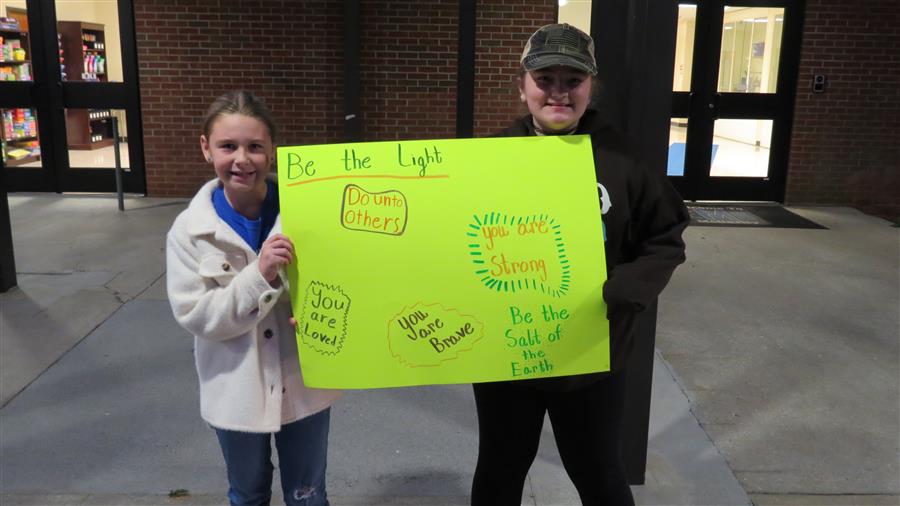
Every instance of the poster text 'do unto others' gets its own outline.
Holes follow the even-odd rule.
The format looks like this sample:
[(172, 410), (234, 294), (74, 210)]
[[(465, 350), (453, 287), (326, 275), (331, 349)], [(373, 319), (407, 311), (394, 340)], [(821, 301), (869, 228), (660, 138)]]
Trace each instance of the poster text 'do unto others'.
[(528, 379), (609, 370), (609, 330), (601, 291), (606, 275), (600, 208), (589, 137), (548, 137), (384, 142), (282, 147), (277, 152), (279, 191), (283, 228), (295, 245), (297, 261), (287, 269), (305, 384), (327, 388), (365, 388)]

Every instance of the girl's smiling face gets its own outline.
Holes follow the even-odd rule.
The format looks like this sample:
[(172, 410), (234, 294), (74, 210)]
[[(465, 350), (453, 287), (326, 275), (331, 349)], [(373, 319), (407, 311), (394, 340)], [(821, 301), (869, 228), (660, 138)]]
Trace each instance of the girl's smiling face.
[(274, 155), (274, 147), (269, 130), (263, 122), (253, 117), (237, 113), (221, 115), (211, 124), (209, 136), (201, 135), (201, 148), (206, 158), (211, 161), (217, 176), (222, 182), (226, 196), (232, 204), (255, 192), (262, 191), (265, 197), (266, 177), (270, 171)]
[(575, 126), (587, 108), (590, 101), (592, 89), (592, 80), (589, 74), (579, 70), (562, 66), (555, 66), (526, 72), (519, 84), (522, 99), (526, 104), (536, 123), (546, 133), (565, 132)]

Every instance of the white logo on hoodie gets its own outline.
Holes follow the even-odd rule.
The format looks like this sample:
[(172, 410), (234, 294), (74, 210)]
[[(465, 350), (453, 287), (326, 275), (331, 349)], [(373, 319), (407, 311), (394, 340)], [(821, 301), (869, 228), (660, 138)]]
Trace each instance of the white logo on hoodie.
[(611, 199), (607, 190), (602, 184), (598, 183), (597, 185), (601, 193), (601, 202), (602, 206), (601, 213), (605, 215), (612, 206)]

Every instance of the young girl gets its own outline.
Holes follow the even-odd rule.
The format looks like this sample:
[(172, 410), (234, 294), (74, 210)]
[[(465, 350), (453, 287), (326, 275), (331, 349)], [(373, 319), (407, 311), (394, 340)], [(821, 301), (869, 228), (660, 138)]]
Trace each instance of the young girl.
[(280, 231), (277, 186), (270, 175), (274, 162), (275, 125), (267, 108), (249, 92), (237, 91), (219, 97), (209, 106), (199, 143), (204, 156), (217, 177), (205, 184), (175, 221), (167, 237), (167, 289), (176, 321), (195, 336), (195, 359), (200, 385), (201, 416), (215, 431), (224, 456), (230, 488), (228, 494), (231, 505), (269, 505), (273, 471), (270, 441), (273, 433), (278, 454), (284, 500), (287, 505), (327, 505), (325, 477), (330, 408), (340, 392), (306, 388), (302, 381), (288, 295), (278, 272), (294, 259), (293, 244)]
[(549, 414), (561, 459), (584, 505), (634, 505), (634, 501), (626, 479), (619, 441), (625, 391), (625, 373), (636, 315), (657, 297), (668, 281), (675, 267), (684, 261), (684, 244), (680, 236), (690, 220), (682, 200), (660, 172), (643, 168), (630, 151), (626, 140), (601, 122), (595, 110), (588, 109), (597, 72), (592, 38), (566, 23), (543, 26), (530, 37), (522, 55), (519, 82), (520, 97), (530, 114), (517, 120), (499, 135), (512, 136), (587, 134), (591, 136), (604, 231), (608, 280), (602, 289), (610, 323), (611, 372), (535, 380), (476, 384), (474, 389), (479, 425), (479, 455), (472, 488), (472, 506), (519, 506), (525, 478), (537, 452), (544, 416)]

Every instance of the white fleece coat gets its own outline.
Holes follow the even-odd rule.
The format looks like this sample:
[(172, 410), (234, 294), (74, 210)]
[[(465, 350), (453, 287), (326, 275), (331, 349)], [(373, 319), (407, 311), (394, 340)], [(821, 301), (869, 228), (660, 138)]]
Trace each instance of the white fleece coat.
[[(200, 388), (201, 417), (214, 427), (247, 432), (277, 432), (281, 426), (316, 413), (328, 407), (341, 395), (339, 391), (306, 388), (302, 380), (294, 331), (289, 321), (291, 313), (288, 292), (282, 287), (272, 288), (259, 271), (257, 255), (232, 228), (218, 217), (212, 202), (212, 192), (220, 182), (216, 179), (205, 184), (175, 221), (167, 236), (167, 286), (169, 299), (176, 321), (194, 336), (194, 353)], [(281, 228), (279, 215), (271, 233), (278, 233)]]

